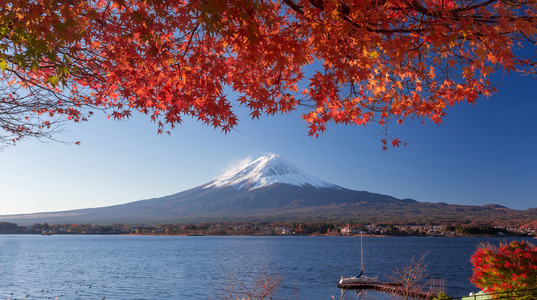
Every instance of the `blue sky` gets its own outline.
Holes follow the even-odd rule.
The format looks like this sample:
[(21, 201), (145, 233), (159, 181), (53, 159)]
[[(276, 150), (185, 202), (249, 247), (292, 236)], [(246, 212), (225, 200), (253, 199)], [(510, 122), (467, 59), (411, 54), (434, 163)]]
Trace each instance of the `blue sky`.
[(426, 202), (444, 202), (456, 204), (481, 205), (494, 203), (517, 209), (537, 208), (537, 85), (534, 78), (521, 78), (504, 83), (492, 97), (481, 99), (474, 105), (462, 104), (450, 109), (442, 125), (411, 123), (391, 127), (389, 135), (401, 138), (408, 146), (386, 152), (381, 150), (379, 128), (375, 126), (361, 127), (331, 125), (326, 133), (315, 139), (307, 136), (307, 126), (300, 118), (300, 112), (254, 120), (250, 120), (246, 111), (238, 109), (240, 121), (236, 129), (227, 135), (189, 119), (172, 132), (171, 136), (156, 134), (157, 127), (144, 116), (136, 115), (128, 121), (110, 121), (101, 113), (82, 124), (68, 124), (66, 132), (56, 137), (66, 141), (82, 141), (81, 146), (53, 142), (43, 143), (33, 140), (24, 141), (0, 152), (0, 214), (29, 213), (106, 206), (173, 194), (208, 182), (245, 158), (256, 158), (267, 153), (276, 153), (317, 177), (350, 189), (363, 190)]

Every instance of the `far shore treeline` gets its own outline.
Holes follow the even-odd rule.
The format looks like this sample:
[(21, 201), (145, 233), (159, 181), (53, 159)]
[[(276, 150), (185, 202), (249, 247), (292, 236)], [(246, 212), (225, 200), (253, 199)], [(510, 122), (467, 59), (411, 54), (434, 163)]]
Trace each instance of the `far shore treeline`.
[(39, 223), (29, 226), (19, 226), (14, 223), (0, 222), (0, 234), (103, 234), (162, 235), (327, 235), (331, 236), (350, 235), (357, 235), (361, 233), (368, 235), (393, 236), (512, 236), (537, 237), (537, 228), (525, 226), (519, 227), (505, 227), (474, 224), (454, 224), (450, 225), (432, 224), (404, 224), (400, 225), (386, 224), (368, 224), (325, 222), (295, 223), (277, 222), (259, 222), (255, 223), (241, 222), (219, 222), (188, 224), (163, 224), (136, 226), (117, 223), (109, 225), (87, 224), (57, 224)]

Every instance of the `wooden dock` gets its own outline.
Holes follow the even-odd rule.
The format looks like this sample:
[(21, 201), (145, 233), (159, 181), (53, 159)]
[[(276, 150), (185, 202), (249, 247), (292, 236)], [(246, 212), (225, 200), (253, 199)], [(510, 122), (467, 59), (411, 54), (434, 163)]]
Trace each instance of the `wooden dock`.
[(376, 283), (364, 283), (342, 284), (338, 284), (338, 288), (343, 289), (349, 289), (374, 290), (383, 292), (388, 293), (400, 295), (406, 295), (410, 297), (415, 298), (430, 300), (439, 295), (433, 291), (411, 290), (407, 291), (403, 285), (397, 283), (381, 282)]

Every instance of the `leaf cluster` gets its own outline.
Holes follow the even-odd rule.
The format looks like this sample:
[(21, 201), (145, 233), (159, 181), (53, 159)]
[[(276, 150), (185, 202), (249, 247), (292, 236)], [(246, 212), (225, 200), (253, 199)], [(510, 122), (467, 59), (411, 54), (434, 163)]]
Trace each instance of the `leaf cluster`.
[[(332, 122), (350, 125), (378, 124), (384, 129), (383, 148), (403, 146), (402, 140), (388, 136), (389, 124), (401, 124), (413, 119), (441, 123), (448, 107), (463, 102), (473, 103), (480, 97), (489, 95), (497, 89), (491, 79), (495, 71), (533, 73), (535, 65), (534, 50), (537, 31), (537, 3), (529, 0), (496, 1), (492, 0), (457, 1), (453, 0), (322, 0), (294, 0), (272, 1), (246, 0), (143, 1), (135, 0), (5, 0), (0, 5), (0, 124), (1, 136), (15, 142), (27, 136), (44, 136), (51, 124), (59, 124), (63, 121), (83, 121), (96, 109), (106, 110), (112, 119), (128, 118), (135, 111), (148, 115), (158, 126), (158, 132), (167, 132), (187, 116), (228, 133), (239, 121), (232, 107), (242, 104), (250, 109), (252, 118), (305, 108), (303, 118), (309, 125), (309, 135), (318, 136)], [(234, 100), (228, 98), (230, 89), (238, 97)]]
[(478, 287), (490, 293), (493, 298), (503, 299), (507, 298), (512, 299), (535, 299), (537, 296), (537, 247), (529, 243), (514, 241), (509, 244), (503, 244), (498, 247), (490, 245), (482, 245), (474, 254), (471, 259), (473, 266), (473, 275), (470, 281)]

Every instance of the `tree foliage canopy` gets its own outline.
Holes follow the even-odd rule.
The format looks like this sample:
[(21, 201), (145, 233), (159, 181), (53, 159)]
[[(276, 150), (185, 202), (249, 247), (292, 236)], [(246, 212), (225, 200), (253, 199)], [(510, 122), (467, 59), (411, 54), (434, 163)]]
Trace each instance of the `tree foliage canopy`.
[[(58, 124), (67, 120), (78, 122), (86, 119), (93, 110), (104, 109), (115, 119), (127, 118), (134, 110), (146, 114), (159, 125), (159, 132), (168, 130), (189, 116), (227, 132), (238, 122), (226, 89), (231, 89), (238, 95), (235, 103), (250, 107), (252, 117), (292, 111), (302, 106), (308, 109), (302, 116), (309, 125), (309, 134), (315, 136), (326, 129), (329, 122), (358, 125), (400, 123), (413, 118), (440, 123), (448, 107), (461, 102), (472, 102), (495, 91), (489, 77), (497, 70), (531, 73), (535, 64), (535, 36), (537, 32), (537, 3), (532, 0), (295, 0), (196, 0), (188, 1), (166, 0), (5, 0), (0, 3), (0, 126), (4, 142), (15, 142), (27, 136), (48, 137)], [(391, 139), (392, 146), (399, 146), (399, 139)]]
[(537, 249), (534, 245), (523, 242), (512, 241), (514, 242), (496, 247), (489, 245), (481, 247), (475, 252), (471, 259), (474, 270), (471, 280), (473, 284), (491, 294), (494, 299), (535, 299), (537, 296)]

